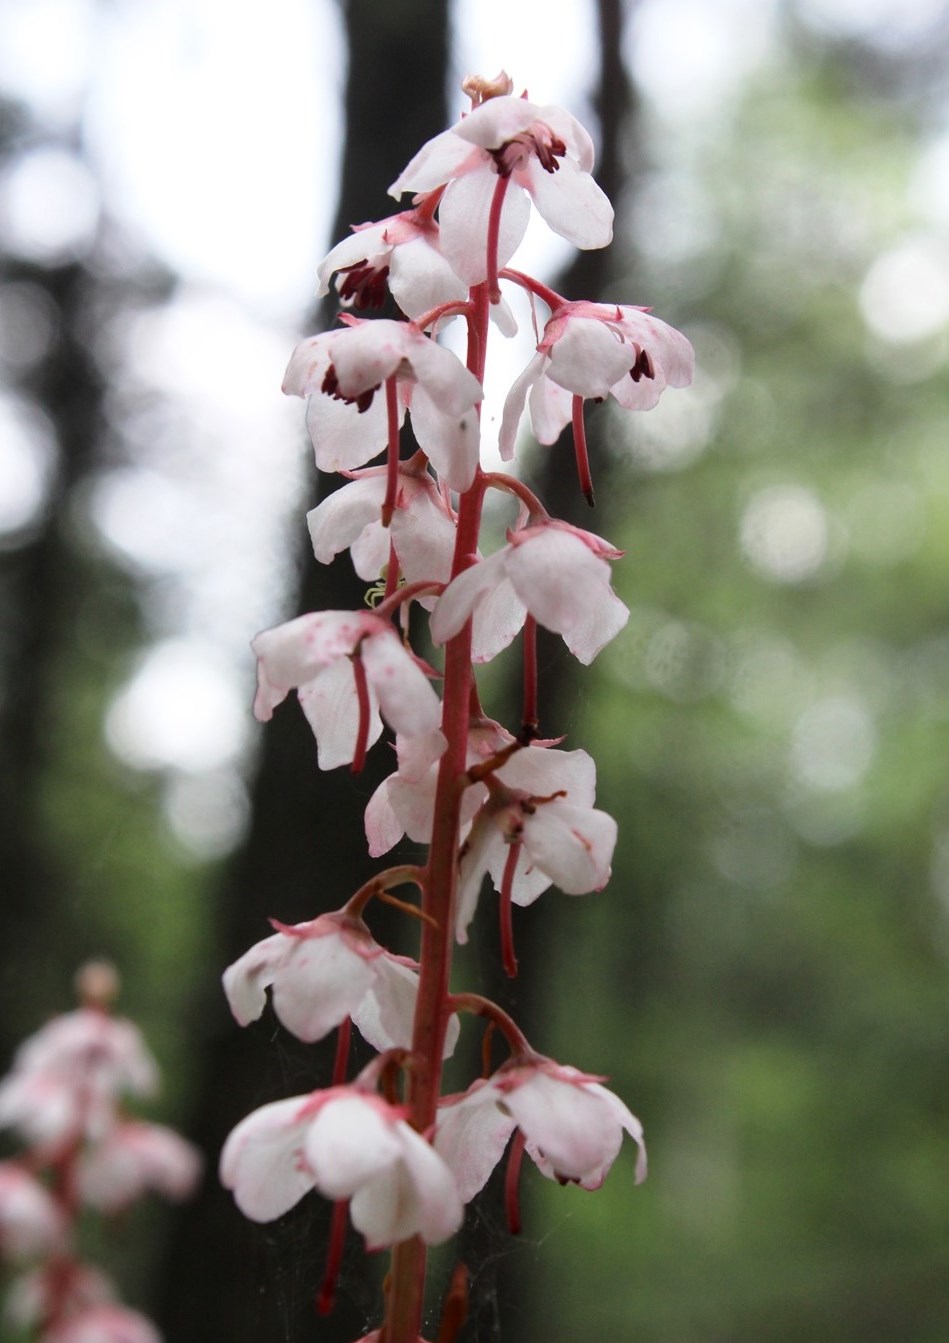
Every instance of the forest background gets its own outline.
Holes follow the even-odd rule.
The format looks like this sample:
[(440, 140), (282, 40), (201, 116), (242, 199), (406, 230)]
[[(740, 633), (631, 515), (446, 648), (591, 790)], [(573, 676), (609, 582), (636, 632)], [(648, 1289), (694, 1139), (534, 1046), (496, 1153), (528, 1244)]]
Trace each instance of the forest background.
[[(598, 503), (593, 520), (575, 488), (566, 448), (537, 450), (528, 468), (550, 509), (627, 547), (614, 579), (632, 620), (580, 684), (553, 640), (542, 648), (542, 729), (591, 750), (599, 765), (598, 803), (621, 821), (612, 884), (583, 901), (554, 895), (519, 917), (520, 978), (500, 984), (490, 934), (460, 961), (459, 983), (492, 982), (540, 1048), (604, 1074), (646, 1123), (651, 1178), (637, 1191), (622, 1160), (599, 1194), (531, 1184), (522, 1238), (507, 1237), (495, 1189), (469, 1223), (462, 1252), (478, 1267), (467, 1338), (524, 1343), (612, 1336), (644, 1343), (944, 1342), (949, 1335), (949, 1015), (949, 598), (949, 6), (939, 0), (647, 0), (550, 6), (420, 0), (284, 0), (262, 7), (205, 0), (2, 0), (0, 14), (0, 1066), (49, 1014), (69, 1008), (71, 974), (85, 956), (109, 955), (123, 972), (122, 1009), (144, 1027), (166, 1075), (159, 1115), (206, 1147), (210, 1173), (200, 1199), (178, 1212), (150, 1208), (92, 1236), (134, 1303), (157, 1316), (168, 1340), (353, 1340), (372, 1320), (380, 1269), (351, 1246), (337, 1317), (317, 1328), (312, 1309), (327, 1225), (315, 1198), (271, 1228), (246, 1225), (213, 1176), (222, 1136), (252, 1106), (323, 1082), (329, 1060), (266, 1021), (242, 1033), (227, 1015), (218, 975), (278, 917), (290, 923), (339, 905), (369, 872), (360, 814), (379, 774), (319, 776), (306, 724), (288, 707), (264, 731), (250, 720), (253, 633), (301, 610), (361, 603), (347, 560), (317, 574), (301, 522), (313, 480), (300, 409), (279, 397), (280, 373), (295, 339), (329, 320), (312, 299), (317, 260), (350, 224), (389, 213), (385, 188), (420, 144), (460, 113), (460, 75), (505, 67), (534, 100), (565, 105), (595, 132), (599, 180), (617, 204), (617, 240), (608, 255), (531, 247), (530, 262), (567, 295), (648, 304), (695, 341), (697, 381), (645, 417), (590, 414)], [(500, 393), (527, 358), (520, 344), (487, 404), (486, 441), (496, 432)], [(489, 683), (496, 716), (515, 699), (502, 666)]]

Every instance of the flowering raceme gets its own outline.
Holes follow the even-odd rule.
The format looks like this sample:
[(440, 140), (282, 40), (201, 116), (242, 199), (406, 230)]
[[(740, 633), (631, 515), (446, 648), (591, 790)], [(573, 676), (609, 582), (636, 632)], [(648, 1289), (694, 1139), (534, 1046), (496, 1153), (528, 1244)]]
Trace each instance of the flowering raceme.
[[(384, 1316), (363, 1342), (420, 1343), (427, 1248), (456, 1234), (465, 1211), (509, 1146), (506, 1197), (511, 1228), (519, 1226), (515, 1181), (524, 1152), (545, 1177), (593, 1191), (603, 1182), (628, 1133), (638, 1148), (636, 1181), (646, 1175), (640, 1122), (599, 1078), (536, 1054), (513, 1019), (489, 998), (451, 990), (453, 946), (468, 939), (488, 876), (496, 889), (501, 964), (516, 975), (514, 908), (531, 906), (552, 885), (571, 896), (600, 891), (608, 881), (618, 832), (614, 818), (596, 806), (596, 768), (586, 751), (540, 734), (537, 626), (556, 633), (584, 666), (623, 630), (630, 611), (612, 587), (612, 564), (624, 554), (608, 540), (549, 514), (521, 476), (483, 469), (479, 425), (489, 341), (514, 330), (504, 293), (513, 285), (550, 310), (532, 358), (506, 395), (500, 433), (502, 458), (512, 459), (525, 407), (536, 439), (550, 445), (570, 423), (582, 495), (594, 502), (584, 425), (584, 403), (611, 397), (626, 409), (646, 411), (693, 376), (688, 339), (643, 307), (567, 299), (510, 265), (533, 206), (553, 230), (582, 249), (606, 246), (612, 236), (613, 208), (593, 177), (593, 142), (567, 111), (517, 96), (503, 71), (495, 80), (466, 79), (471, 110), (420, 149), (389, 190), (414, 199), (397, 214), (362, 224), (330, 251), (318, 268), (320, 293), (334, 285), (344, 306), (367, 310), (393, 299), (407, 320), (342, 315), (342, 325), (301, 341), (290, 359), (283, 390), (304, 398), (317, 467), (345, 477), (306, 517), (315, 558), (324, 565), (348, 549), (356, 574), (369, 586), (364, 610), (307, 613), (257, 635), (256, 718), (265, 723), (293, 689), (316, 738), (319, 768), (349, 764), (356, 773), (388, 727), (395, 759), (365, 805), (369, 856), (379, 858), (407, 837), (425, 856), (381, 870), (338, 908), (275, 929), (224, 971), (224, 988), (234, 1016), (242, 1026), (261, 1017), (269, 991), (277, 1020), (305, 1043), (336, 1035), (331, 1085), (265, 1105), (236, 1123), (221, 1153), (220, 1176), (248, 1218), (269, 1222), (315, 1191), (333, 1203), (326, 1272), (316, 1303), (330, 1310), (349, 1219), (371, 1249), (392, 1247)], [(512, 648), (521, 661), (521, 721), (507, 727), (484, 712), (475, 669)], [(443, 1096), (442, 1071), (465, 1015), (483, 1023), (483, 1074), (457, 1094)], [(391, 952), (370, 930), (372, 902), (390, 904), (418, 937), (418, 957)], [(444, 1300), (438, 1339), (453, 1343), (464, 1319), (467, 1273), (459, 1264)], [(489, 490), (511, 506), (504, 544), (484, 545), (481, 520)], [(352, 1079), (349, 1059), (351, 1024), (378, 1054)], [(464, 362), (437, 342), (447, 323), (462, 323), (468, 336)], [(158, 1157), (128, 1168), (129, 1186), (162, 1180)], [(500, 1036), (510, 1056), (495, 1065), (491, 1041)], [(119, 1133), (114, 1146), (123, 1153), (143, 1145)]]

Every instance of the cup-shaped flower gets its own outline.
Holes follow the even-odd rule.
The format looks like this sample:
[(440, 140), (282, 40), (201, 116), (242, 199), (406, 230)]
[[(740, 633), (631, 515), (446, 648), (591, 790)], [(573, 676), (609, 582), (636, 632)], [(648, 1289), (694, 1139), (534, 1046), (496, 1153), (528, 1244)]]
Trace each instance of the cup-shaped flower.
[(508, 544), (496, 553), (464, 570), (451, 582), (437, 602), (431, 622), (432, 638), (440, 645), (455, 635), (486, 600), (505, 601), (506, 609), (520, 614), (482, 632), (480, 644), (473, 645), (474, 661), (487, 661), (512, 641), (528, 611), (543, 626), (561, 635), (573, 654), (584, 664), (590, 664), (602, 647), (624, 628), (630, 611), (611, 589), (609, 561), (623, 554), (598, 536), (555, 519), (508, 532)]
[[(322, 915), (311, 921), (291, 926), (273, 924), (279, 930), (253, 947), (226, 970), (222, 981), (232, 1012), (241, 1026), (259, 1018), (265, 1006), (267, 987), (271, 988), (274, 1010), (284, 1026), (305, 1043), (320, 1040), (350, 1016), (369, 1043), (377, 1050), (410, 1046), (418, 985), (415, 963), (391, 953), (375, 942), (362, 919), (343, 910)], [(446, 1040), (446, 1052), (450, 1052), (459, 1031), (456, 1017)]]
[[(459, 942), (467, 941), (467, 930), (475, 913), (484, 875), (490, 873), (497, 888), (503, 890), (511, 844), (521, 845), (516, 867), (509, 875), (511, 901), (523, 907), (533, 902), (552, 883), (571, 896), (602, 889), (609, 880), (618, 827), (612, 816), (592, 806), (592, 787), (586, 787), (594, 762), (582, 751), (568, 753), (549, 751), (549, 770), (541, 771), (552, 781), (560, 780), (560, 787), (552, 793), (534, 794), (493, 781), (488, 798), (477, 815), (461, 850), (455, 933)], [(542, 752), (522, 752), (510, 761), (534, 766)]]
[(0, 1258), (7, 1260), (18, 1260), (51, 1253), (63, 1242), (66, 1230), (65, 1215), (45, 1186), (24, 1168), (13, 1161), (0, 1162)]
[(388, 190), (396, 198), (407, 192), (426, 192), (447, 184), (439, 206), (442, 250), (456, 273), (470, 286), (487, 278), (487, 240), (491, 210), (499, 179), (509, 181), (501, 209), (496, 261), (503, 266), (519, 245), (527, 226), (531, 200), (552, 230), (581, 249), (605, 247), (612, 239), (613, 211), (609, 201), (590, 175), (595, 155), (591, 137), (575, 118), (559, 107), (538, 105), (510, 94), (489, 98), (452, 127), (426, 143)]
[(648, 410), (655, 406), (666, 387), (685, 387), (693, 380), (694, 354), (688, 339), (674, 328), (639, 307), (583, 302), (566, 303), (551, 314), (534, 357), (512, 386), (505, 402), (498, 446), (505, 461), (513, 456), (517, 429), (528, 395), (532, 428), (535, 438), (542, 444), (553, 444), (572, 417), (574, 398), (603, 400), (609, 395), (627, 410)]
[(0, 1127), (16, 1126), (28, 1141), (43, 1147), (71, 1141), (82, 1135), (96, 1137), (112, 1123), (117, 1100), (124, 1095), (148, 1095), (157, 1087), (158, 1069), (140, 1033), (131, 1021), (111, 1016), (99, 1008), (87, 1007), (57, 1017), (20, 1046), (11, 1071), (0, 1085)]
[(267, 1222), (283, 1214), (313, 1187), (332, 1200), (349, 1199), (353, 1225), (364, 1235), (369, 1249), (383, 1248), (418, 1234), (429, 1245), (445, 1240), (460, 1227), (464, 1210), (452, 1173), (431, 1145), (405, 1122), (404, 1110), (353, 1084), (269, 1104), (247, 1116), (228, 1137), (221, 1156), (221, 1180), (233, 1193), (240, 1209), (254, 1221)]
[(467, 287), (454, 272), (441, 252), (438, 226), (433, 217), (436, 202), (430, 198), (418, 207), (378, 221), (355, 226), (352, 234), (334, 246), (318, 267), (319, 295), (327, 294), (331, 275), (337, 274), (337, 289), (343, 303), (364, 307), (381, 307), (388, 291), (408, 318), (415, 318), (443, 304), (467, 299)]
[(283, 391), (308, 398), (307, 422), (319, 469), (330, 471), (351, 470), (363, 465), (388, 445), (390, 429), (385, 397), (374, 395), (390, 377), (399, 382), (403, 402), (410, 405), (416, 439), (444, 481), (455, 491), (470, 488), (479, 460), (479, 423), (475, 408), (484, 395), (479, 381), (450, 350), (444, 349), (412, 323), (384, 319), (365, 321), (349, 318), (346, 327), (306, 339), (294, 350), (284, 378)]
[(253, 710), (260, 721), (268, 721), (276, 707), (294, 687), (317, 741), (319, 767), (326, 769), (354, 761), (360, 742), (371, 746), (382, 733), (381, 717), (406, 737), (429, 736), (437, 731), (440, 718), (440, 702), (420, 664), (405, 647), (391, 624), (369, 612), (326, 611), (302, 616), (260, 634), (251, 642), (258, 659), (258, 688)]
[(489, 1080), (479, 1079), (463, 1093), (447, 1097), (440, 1103), (434, 1145), (453, 1171), (463, 1200), (467, 1202), (482, 1188), (500, 1158), (513, 1131), (519, 1127), (526, 1140), (526, 1150), (545, 1177), (593, 1190), (602, 1184), (620, 1150), (624, 1131), (637, 1143), (636, 1183), (641, 1183), (647, 1172), (642, 1126), (625, 1104), (594, 1077), (542, 1057), (505, 1064)]
[(150, 1190), (176, 1201), (184, 1200), (192, 1194), (201, 1172), (201, 1159), (196, 1148), (166, 1126), (139, 1121), (124, 1120), (115, 1124), (98, 1142), (83, 1153), (78, 1166), (77, 1178), (80, 1195), (84, 1202), (106, 1213), (119, 1212)]

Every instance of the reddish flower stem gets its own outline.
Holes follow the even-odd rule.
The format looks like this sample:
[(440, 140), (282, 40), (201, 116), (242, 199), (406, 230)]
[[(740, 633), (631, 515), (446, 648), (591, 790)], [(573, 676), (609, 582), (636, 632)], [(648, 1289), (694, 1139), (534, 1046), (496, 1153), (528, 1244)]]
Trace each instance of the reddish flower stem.
[(509, 978), (517, 977), (518, 967), (514, 946), (512, 914), (512, 888), (514, 875), (521, 849), (520, 841), (515, 841), (510, 845), (502, 878), (499, 906), (501, 954), (503, 967)]
[(513, 1236), (521, 1232), (521, 1221), (518, 1188), (520, 1171), (525, 1144), (525, 1136), (518, 1128), (514, 1134), (509, 1152), (508, 1161), (505, 1177), (505, 1205), (509, 1229)]
[(498, 273), (498, 248), (501, 213), (510, 178), (506, 175), (499, 175), (496, 184), (489, 211), (487, 231), (487, 289), (490, 303), (495, 304), (499, 302), (501, 297)]
[(586, 501), (592, 507), (596, 504), (589, 462), (585, 430), (583, 406), (584, 402), (582, 396), (574, 395), (572, 405), (572, 422), (575, 454), (580, 485)]
[(331, 1312), (335, 1303), (336, 1285), (344, 1251), (348, 1200), (335, 1201), (333, 1207), (327, 1259), (323, 1282), (317, 1297), (316, 1306), (319, 1314), (326, 1315)]
[[(465, 783), (470, 700), (473, 677), (471, 654), (471, 621), (446, 645), (441, 729), (448, 743), (439, 763), (431, 840), (423, 885), (422, 910), (426, 918), (422, 925), (419, 980), (407, 1098), (410, 1122), (418, 1132), (428, 1133), (434, 1125), (441, 1088), (444, 1041), (451, 1010), (449, 988), (454, 939), (455, 907), (457, 887), (460, 806)], [(427, 1248), (418, 1236), (394, 1246), (385, 1327), (386, 1343), (417, 1343), (423, 1311)], [(485, 482), (480, 469), (470, 489), (460, 497), (451, 578), (470, 566), (478, 547)], [(474, 288), (469, 316), (468, 368), (483, 382), (489, 297), (487, 284)]]
[(353, 668), (359, 715), (357, 736), (351, 768), (353, 774), (359, 774), (364, 767), (367, 749), (371, 712), (371, 705), (365, 668), (357, 647), (351, 658)]
[(389, 527), (396, 504), (399, 480), (399, 431), (397, 378), (391, 375), (385, 383), (388, 429), (387, 488), (382, 508), (382, 522), (384, 527)]
[(523, 635), (523, 695), (521, 739), (529, 741), (537, 737), (539, 724), (538, 707), (537, 634), (536, 620), (528, 613), (525, 621)]

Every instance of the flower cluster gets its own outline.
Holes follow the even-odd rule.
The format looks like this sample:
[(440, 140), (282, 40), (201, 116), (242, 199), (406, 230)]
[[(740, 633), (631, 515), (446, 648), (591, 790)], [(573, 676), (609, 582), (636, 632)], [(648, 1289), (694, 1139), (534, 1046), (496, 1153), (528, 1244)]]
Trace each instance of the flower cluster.
[[(570, 113), (517, 96), (503, 72), (496, 80), (466, 79), (472, 109), (422, 148), (389, 189), (411, 205), (384, 220), (360, 224), (319, 265), (321, 293), (334, 283), (344, 307), (364, 310), (394, 299), (404, 319), (342, 315), (340, 327), (305, 339), (291, 356), (283, 390), (303, 398), (317, 467), (346, 478), (307, 518), (315, 555), (322, 564), (348, 549), (357, 574), (371, 585), (365, 610), (308, 613), (256, 636), (258, 720), (267, 721), (293, 690), (315, 737), (317, 767), (359, 769), (388, 726), (394, 737), (394, 767), (367, 803), (364, 826), (371, 855), (382, 856), (404, 837), (428, 847), (424, 864), (389, 867), (355, 893), (344, 907), (274, 931), (226, 970), (223, 985), (238, 1023), (259, 1019), (270, 995), (280, 1023), (306, 1043), (338, 1033), (332, 1086), (265, 1105), (237, 1123), (222, 1152), (221, 1177), (248, 1218), (271, 1221), (314, 1190), (334, 1203), (328, 1267), (319, 1306), (330, 1308), (347, 1217), (372, 1249), (394, 1247), (385, 1324), (369, 1338), (418, 1343), (426, 1246), (450, 1238), (507, 1149), (507, 1208), (512, 1229), (518, 1226), (517, 1175), (524, 1151), (544, 1177), (592, 1190), (602, 1183), (628, 1134), (637, 1146), (636, 1181), (646, 1175), (640, 1122), (599, 1078), (537, 1054), (514, 1021), (488, 998), (449, 989), (453, 943), (466, 941), (488, 876), (497, 893), (502, 964), (516, 974), (512, 908), (531, 904), (553, 884), (569, 896), (598, 891), (609, 879), (618, 827), (596, 803), (596, 770), (588, 753), (538, 737), (537, 624), (555, 633), (585, 666), (622, 630), (630, 613), (611, 585), (611, 565), (623, 554), (606, 539), (552, 517), (520, 477), (482, 469), (479, 416), (491, 322), (504, 337), (514, 329), (503, 287), (519, 287), (548, 309), (532, 359), (507, 394), (500, 430), (501, 459), (511, 460), (525, 407), (537, 442), (552, 445), (571, 423), (580, 489), (594, 502), (584, 429), (585, 403), (612, 397), (625, 411), (649, 410), (666, 390), (689, 383), (694, 359), (687, 339), (641, 307), (566, 299), (510, 264), (533, 207), (556, 232), (581, 248), (603, 248), (612, 238), (613, 208), (593, 178), (593, 141)], [(459, 1094), (442, 1095), (441, 1074), (465, 1013), (481, 1019), (507, 1043), (508, 1060), (486, 1071)], [(521, 722), (513, 732), (485, 715), (474, 671), (520, 640), (524, 694)], [(395, 905), (421, 929), (418, 960), (395, 955), (375, 940), (364, 917), (374, 899)], [(481, 508), (490, 489), (512, 504), (505, 544), (481, 553)], [(447, 1297), (439, 1339), (454, 1339), (463, 1314), (463, 1274)], [(355, 1078), (349, 1078), (350, 1024), (379, 1053)], [(465, 363), (436, 341), (449, 322), (463, 322), (468, 337)], [(416, 447), (401, 454), (407, 416)], [(402, 885), (417, 889), (417, 901), (393, 895)], [(425, 628), (424, 656), (410, 641)]]
[(157, 1067), (137, 1027), (108, 1011), (119, 985), (111, 966), (89, 962), (76, 977), (82, 1006), (52, 1020), (19, 1048), (10, 1072), (0, 1083), (0, 1126), (15, 1129), (26, 1146), (17, 1158), (0, 1163), (0, 1258), (24, 1267), (11, 1286), (6, 1313), (16, 1327), (29, 1330), (42, 1343), (161, 1343), (149, 1319), (115, 1302), (115, 1288), (106, 1276), (77, 1258), (74, 1241), (80, 1213), (85, 1206), (106, 1215), (119, 1214), (150, 1190), (177, 1201), (190, 1196), (200, 1173), (199, 1154), (173, 1130), (129, 1116), (124, 1099), (150, 1096), (157, 1086)]

